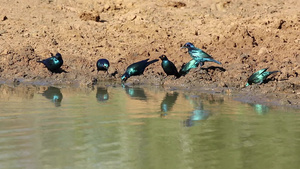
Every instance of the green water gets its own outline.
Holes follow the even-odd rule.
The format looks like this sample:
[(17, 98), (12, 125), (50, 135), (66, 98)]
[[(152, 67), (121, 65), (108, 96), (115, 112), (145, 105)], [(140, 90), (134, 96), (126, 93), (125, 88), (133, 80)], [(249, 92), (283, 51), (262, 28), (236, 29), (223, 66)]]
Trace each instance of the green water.
[(142, 168), (183, 169), (199, 168), (212, 169), (260, 169), (265, 168), (280, 169), (284, 168), (295, 169), (300, 167), (300, 110), (265, 106), (257, 104), (240, 103), (222, 95), (202, 94), (176, 90), (165, 90), (160, 87), (99, 86), (92, 89), (86, 88), (27, 86), (28, 87), (0, 85), (0, 165), (0, 169), (25, 168), (36, 169), (45, 168), (68, 168), (77, 169), (119, 168), (138, 169)]

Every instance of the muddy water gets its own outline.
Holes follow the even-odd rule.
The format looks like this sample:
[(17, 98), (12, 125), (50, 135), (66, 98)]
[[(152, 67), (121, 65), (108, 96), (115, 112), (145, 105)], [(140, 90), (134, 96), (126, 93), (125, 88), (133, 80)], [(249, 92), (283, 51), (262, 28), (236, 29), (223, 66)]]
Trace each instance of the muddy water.
[(159, 87), (101, 86), (83, 89), (67, 87), (15, 86), (0, 85), (0, 93), (0, 168), (92, 168), (171, 168), (220, 168), (224, 169), (245, 168), (257, 169), (266, 168), (298, 168), (300, 164), (300, 110), (272, 107), (256, 104), (240, 103), (222, 95), (203, 94), (171, 90), (165, 90)]

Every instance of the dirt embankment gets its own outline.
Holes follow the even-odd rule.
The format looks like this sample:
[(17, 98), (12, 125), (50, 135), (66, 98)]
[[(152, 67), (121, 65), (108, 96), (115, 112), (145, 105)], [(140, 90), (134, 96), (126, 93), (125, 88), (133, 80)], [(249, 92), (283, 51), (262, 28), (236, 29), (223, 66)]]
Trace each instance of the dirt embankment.
[[(163, 84), (167, 86), (178, 86), (184, 88), (206, 88), (218, 90), (227, 93), (244, 92), (243, 96), (254, 95), (266, 97), (279, 100), (280, 104), (295, 105), (300, 105), (300, 82), (299, 78), (300, 68), (300, 4), (298, 0), (261, 1), (233, 0), (177, 1), (144, 1), (122, 0), (93, 1), (89, 0), (61, 1), (51, 0), (47, 1), (39, 0), (17, 1), (12, 0), (1, 3), (0, 10), (0, 78), (7, 82), (19, 81), (46, 84), (70, 84), (91, 85), (96, 79), (100, 81), (109, 80), (120, 81), (120, 77), (129, 64), (147, 58), (156, 59), (164, 53), (179, 68), (191, 59), (186, 50), (180, 48), (185, 42), (191, 42), (211, 55), (223, 64), (207, 63), (201, 68), (191, 70), (189, 74), (178, 79), (171, 77), (166, 78), (160, 65), (160, 61), (149, 66), (143, 76), (132, 77), (126, 82), (131, 83), (140, 83)], [(52, 74), (42, 65), (35, 61), (50, 57), (50, 53), (60, 52), (64, 60), (63, 69), (68, 73)], [(247, 78), (254, 72), (267, 67), (271, 70), (280, 70), (281, 72), (271, 76), (268, 83), (244, 88)], [(95, 65), (98, 58), (106, 58), (112, 63), (108, 73), (117, 73), (114, 77), (103, 72), (97, 73)]]

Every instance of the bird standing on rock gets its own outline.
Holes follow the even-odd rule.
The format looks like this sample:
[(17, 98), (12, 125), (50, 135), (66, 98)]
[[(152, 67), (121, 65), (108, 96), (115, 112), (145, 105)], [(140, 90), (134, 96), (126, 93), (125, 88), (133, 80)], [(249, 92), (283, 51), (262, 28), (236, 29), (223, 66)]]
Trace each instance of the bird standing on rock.
[(200, 63), (200, 66), (203, 66), (204, 64), (204, 62), (214, 62), (220, 64), (221, 64), (220, 62), (213, 59), (212, 56), (211, 56), (205, 52), (198, 48), (193, 45), (193, 44), (189, 42), (187, 43), (183, 46), (180, 48), (187, 48), (188, 50), (189, 55), (196, 61)]
[(43, 60), (42, 61), (38, 61), (36, 62), (43, 63), (47, 68), (47, 69), (53, 73), (54, 72), (58, 72), (60, 68), (63, 64), (63, 61), (62, 57), (60, 53), (58, 53), (54, 56), (51, 52), (51, 57)]
[(167, 76), (169, 75), (173, 75), (177, 77), (178, 79), (180, 76), (180, 75), (177, 70), (176, 66), (169, 60), (168, 59), (166, 56), (167, 55), (162, 55), (159, 57), (162, 61), (161, 65), (164, 71), (167, 75)]
[(189, 69), (196, 68), (199, 66), (199, 62), (197, 62), (197, 61), (193, 59), (191, 60), (187, 63), (183, 65), (179, 72), (179, 74), (182, 76), (184, 76), (191, 70)]
[(153, 60), (148, 62), (149, 59), (145, 59), (147, 60), (143, 60), (132, 64), (128, 66), (125, 72), (122, 76), (121, 78), (122, 82), (126, 82), (127, 79), (132, 76), (135, 76), (143, 74), (144, 71), (147, 66), (153, 63), (158, 61), (158, 59)]
[(109, 61), (106, 59), (99, 59), (97, 62), (96, 67), (97, 65), (97, 70), (100, 71), (100, 70), (104, 71), (108, 71), (109, 65), (110, 67)]
[(268, 76), (274, 73), (278, 72), (280, 71), (276, 71), (268, 72), (267, 69), (269, 68), (266, 68), (262, 69), (254, 73), (248, 78), (248, 83), (247, 81), (246, 87), (253, 84), (253, 83), (255, 84), (259, 84), (263, 83)]

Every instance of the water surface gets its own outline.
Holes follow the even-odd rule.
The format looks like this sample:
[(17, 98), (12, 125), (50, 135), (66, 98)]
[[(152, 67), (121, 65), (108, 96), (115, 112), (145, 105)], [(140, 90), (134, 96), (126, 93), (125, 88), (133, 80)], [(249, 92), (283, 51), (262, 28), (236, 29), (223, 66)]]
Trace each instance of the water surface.
[(204, 94), (175, 90), (165, 90), (160, 87), (104, 86), (96, 86), (92, 88), (51, 87), (43, 86), (16, 86), (0, 85), (0, 93), (0, 168), (10, 169), (15, 168), (107, 168), (129, 168), (133, 169), (148, 168), (180, 169), (185, 168), (255, 169), (268, 168), (300, 168), (300, 111), (296, 109), (270, 107), (258, 104), (248, 104), (235, 101), (226, 96), (220, 95)]

